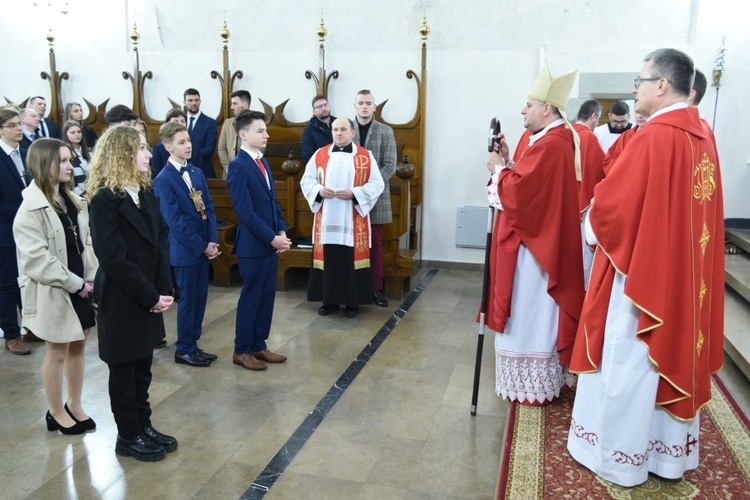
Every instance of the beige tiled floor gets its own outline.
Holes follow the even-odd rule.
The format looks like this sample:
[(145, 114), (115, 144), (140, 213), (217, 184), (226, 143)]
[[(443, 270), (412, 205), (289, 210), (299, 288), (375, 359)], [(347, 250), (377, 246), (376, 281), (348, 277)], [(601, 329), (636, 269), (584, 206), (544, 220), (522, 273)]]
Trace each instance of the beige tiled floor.
[[(38, 373), (45, 348), (37, 343), (31, 356), (21, 357), (0, 353), (0, 491), (1, 498), (173, 498), (232, 499), (242, 494), (381, 327), (399, 303), (392, 299), (389, 310), (365, 306), (357, 319), (349, 320), (340, 315), (318, 317), (316, 304), (306, 303), (304, 288), (278, 293), (270, 347), (290, 357), (286, 364), (269, 366), (267, 372), (249, 372), (231, 364), (234, 329), (234, 314), (239, 288), (211, 288), (202, 347), (221, 356), (210, 368), (191, 368), (173, 363), (173, 346), (155, 352), (151, 398), (154, 426), (177, 437), (181, 446), (162, 462), (147, 464), (114, 455), (116, 431), (109, 407), (106, 366), (97, 358), (95, 334), (88, 348), (84, 404), (99, 426), (96, 431), (77, 438), (46, 432), (43, 417), (47, 408)], [(267, 495), (268, 499), (491, 499), (494, 490), (508, 405), (494, 395), (492, 337), (486, 337), (477, 417), (469, 416), (476, 340), (475, 315), (481, 288), (480, 273), (441, 270), (336, 404)], [(725, 372), (739, 402), (747, 411), (750, 398), (747, 382), (730, 362)], [(174, 310), (166, 313), (169, 343), (175, 342)], [(728, 324), (748, 316), (728, 307)]]

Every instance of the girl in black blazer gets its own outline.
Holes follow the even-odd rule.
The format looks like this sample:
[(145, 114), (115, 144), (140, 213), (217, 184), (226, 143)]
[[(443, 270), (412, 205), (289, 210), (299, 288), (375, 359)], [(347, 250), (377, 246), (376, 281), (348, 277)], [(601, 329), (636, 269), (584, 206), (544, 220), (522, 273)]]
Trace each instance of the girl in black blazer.
[(109, 389), (112, 410), (118, 429), (115, 453), (144, 461), (157, 461), (178, 447), (176, 439), (154, 430), (150, 419), (151, 411), (148, 399), (154, 345), (162, 338), (164, 331), (162, 312), (166, 311), (173, 302), (168, 252), (167, 228), (160, 214), (159, 203), (151, 188), (148, 145), (144, 136), (131, 126), (110, 127), (99, 139), (97, 152), (91, 165), (86, 190), (91, 199), (90, 221), (93, 246), (100, 263), (94, 287), (99, 309), (98, 328), (100, 358), (110, 366)]

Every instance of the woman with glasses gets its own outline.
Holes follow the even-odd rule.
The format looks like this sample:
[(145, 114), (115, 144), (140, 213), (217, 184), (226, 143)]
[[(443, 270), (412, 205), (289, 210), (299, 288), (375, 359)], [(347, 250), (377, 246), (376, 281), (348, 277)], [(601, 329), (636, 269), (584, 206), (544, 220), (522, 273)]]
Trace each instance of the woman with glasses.
[[(95, 323), (94, 312), (88, 305), (87, 298), (92, 289), (97, 263), (89, 236), (89, 218), (86, 202), (70, 191), (69, 186), (73, 171), (71, 160), (74, 154), (68, 145), (57, 139), (42, 138), (33, 142), (28, 152), (27, 165), (34, 179), (23, 192), (23, 201), (14, 220), (13, 231), (16, 240), (19, 275), (23, 307), (22, 326), (46, 342), (46, 352), (41, 371), (43, 385), (49, 406), (46, 416), (47, 429), (69, 435), (81, 434), (97, 426), (81, 407), (81, 400), (84, 371), (84, 350), (88, 333)], [(63, 403), (63, 377), (67, 383), (67, 403)]]

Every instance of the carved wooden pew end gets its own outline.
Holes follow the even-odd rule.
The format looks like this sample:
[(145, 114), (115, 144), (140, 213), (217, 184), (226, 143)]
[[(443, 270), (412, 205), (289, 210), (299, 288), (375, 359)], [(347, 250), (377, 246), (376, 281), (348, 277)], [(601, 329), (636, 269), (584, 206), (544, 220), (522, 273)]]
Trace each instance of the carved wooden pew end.
[(218, 224), (218, 241), (221, 253), (219, 257), (210, 261), (213, 273), (213, 286), (223, 286), (227, 287), (231, 286), (230, 274), (231, 268), (238, 263), (238, 258), (232, 254), (236, 234), (237, 218), (229, 197), (226, 181), (222, 179), (207, 179), (208, 184), (214, 204), (217, 220), (224, 220)]

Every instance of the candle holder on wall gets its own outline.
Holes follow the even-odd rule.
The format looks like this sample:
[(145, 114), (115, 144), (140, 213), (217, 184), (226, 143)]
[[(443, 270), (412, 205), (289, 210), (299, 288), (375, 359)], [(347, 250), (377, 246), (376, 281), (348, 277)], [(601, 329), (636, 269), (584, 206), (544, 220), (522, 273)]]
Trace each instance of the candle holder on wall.
[(223, 61), (222, 72), (211, 71), (211, 77), (219, 81), (222, 91), (222, 97), (220, 111), (220, 115), (216, 118), (217, 123), (221, 123), (226, 119), (232, 116), (230, 105), (231, 103), (230, 95), (234, 90), (234, 84), (236, 79), (242, 79), (244, 75), (243, 71), (239, 70), (232, 73), (229, 67), (229, 52), (228, 45), (231, 34), (228, 28), (226, 20), (224, 20), (223, 25), (220, 31), (220, 36), (222, 40), (223, 52)]

